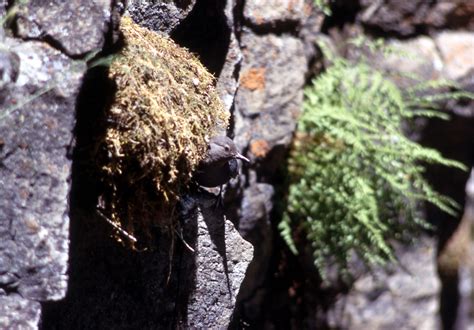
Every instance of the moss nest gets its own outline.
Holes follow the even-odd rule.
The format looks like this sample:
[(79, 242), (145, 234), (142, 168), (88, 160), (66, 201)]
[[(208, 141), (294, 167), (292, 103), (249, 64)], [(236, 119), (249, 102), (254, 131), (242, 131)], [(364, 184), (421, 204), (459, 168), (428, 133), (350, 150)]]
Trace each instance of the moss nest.
[(121, 27), (125, 40), (125, 46), (110, 66), (110, 78), (116, 82), (117, 89), (114, 101), (106, 116), (107, 127), (102, 149), (106, 155), (100, 165), (105, 189), (101, 199), (100, 207), (104, 214), (118, 227), (115, 237), (119, 239), (124, 238), (122, 229), (142, 243), (148, 244), (153, 228), (167, 229), (172, 230), (175, 207), (183, 188), (187, 187), (191, 179), (193, 171), (206, 151), (208, 139), (227, 127), (229, 113), (223, 108), (214, 86), (215, 79), (193, 54), (184, 48), (180, 47), (167, 37), (158, 34), (136, 24), (128, 17), (123, 17)]

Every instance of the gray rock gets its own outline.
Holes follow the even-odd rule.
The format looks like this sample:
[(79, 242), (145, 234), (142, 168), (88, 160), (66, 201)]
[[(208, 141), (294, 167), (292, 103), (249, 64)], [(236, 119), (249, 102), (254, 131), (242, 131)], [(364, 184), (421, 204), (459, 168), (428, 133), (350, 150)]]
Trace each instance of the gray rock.
[[(274, 188), (270, 180), (284, 160), (285, 151), (289, 144), (296, 124), (297, 117), (301, 110), (307, 61), (304, 44), (298, 36), (297, 29), (311, 12), (307, 11), (287, 11), (285, 7), (272, 6), (269, 2), (246, 2), (244, 9), (244, 23), (239, 39), (243, 57), (240, 65), (239, 78), (239, 88), (236, 95), (233, 116), (233, 124), (234, 140), (240, 150), (244, 150), (253, 163), (248, 168), (244, 169), (239, 181), (230, 188), (237, 193), (234, 197), (235, 204), (229, 212), (237, 215), (239, 232), (254, 245), (255, 254), (241, 288), (233, 326), (238, 327), (240, 322), (254, 322), (265, 314), (266, 308), (265, 304), (268, 294), (266, 285), (271, 265), (275, 235), (270, 221), (273, 210)], [(296, 2), (294, 7), (305, 6), (302, 2)]]
[(324, 15), (311, 4), (310, 14), (302, 23), (299, 33), (299, 38), (303, 41), (305, 54), (308, 65), (306, 76), (306, 81), (317, 75), (321, 71), (323, 66), (322, 59), (322, 54), (317, 44), (317, 43), (323, 36), (320, 32), (324, 19)]
[(16, 53), (9, 51), (5, 49), (0, 49), (0, 90), (2, 90), (6, 85), (10, 83), (15, 82), (18, 77), (19, 69), (19, 65), (20, 63), (18, 55)]
[[(423, 80), (438, 79), (442, 78), (442, 72), (444, 65), (443, 60), (439, 53), (435, 43), (431, 38), (423, 36), (406, 41), (390, 40), (388, 45), (394, 49), (393, 54), (386, 57), (380, 56), (375, 58), (374, 65), (383, 69), (387, 70), (392, 73), (396, 73), (402, 71)], [(395, 82), (402, 88), (413, 85), (412, 79), (401, 76)]]
[[(250, 244), (243, 240), (230, 222), (224, 219), (221, 213), (214, 209), (215, 196), (198, 199), (194, 196), (183, 196), (180, 207), (180, 221), (172, 235), (165, 231), (154, 231), (155, 245), (146, 250), (132, 251), (110, 239), (111, 226), (95, 214), (86, 213), (75, 201), (72, 207), (71, 236), (71, 272), (67, 298), (57, 303), (47, 304), (43, 312), (43, 327), (63, 329), (75, 328), (128, 329), (154, 329), (183, 327), (210, 328), (227, 325), (233, 313), (235, 300), (248, 265), (254, 253)], [(208, 207), (199, 213), (197, 207), (199, 203)], [(94, 190), (88, 185), (84, 188), (90, 194)]]
[(29, 39), (43, 40), (48, 42), (54, 47), (58, 48), (68, 55), (73, 56), (80, 56), (92, 51), (100, 51), (104, 45), (106, 32), (109, 32), (109, 23), (112, 19), (112, 1), (108, 0), (97, 0), (93, 1), (83, 0), (76, 0), (66, 1), (56, 0), (52, 1), (30, 0), (20, 5), (16, 24), (18, 37)]
[(0, 313), (0, 329), (23, 329), (27, 330), (32, 329), (36, 329), (40, 318), (41, 311), (41, 307), (40, 303), (23, 298), (19, 296), (0, 296)]
[(304, 0), (286, 1), (288, 0), (276, 0), (272, 1), (251, 1), (245, 2), (243, 13), (244, 17), (247, 21), (246, 24), (256, 26), (275, 25), (287, 22), (295, 22), (300, 23), (310, 13), (310, 6), (306, 4)]
[(28, 1), (20, 5), (16, 21), (16, 31), (19, 36), (28, 40), (13, 39), (4, 35), (2, 30), (0, 41), (0, 199), (0, 284), (0, 328), (23, 329), (34, 329), (38, 327), (42, 303), (58, 300), (65, 296), (68, 283), (69, 237), (69, 214), (68, 201), (72, 163), (70, 153), (76, 116), (76, 101), (87, 66), (84, 60), (73, 60), (68, 56), (76, 56), (102, 49), (111, 21), (110, 1), (82, 2), (77, 1), (65, 2)]
[(0, 0), (0, 17), (4, 17), (2, 16), (6, 14), (6, 12), (7, 0)]
[[(395, 40), (389, 40), (388, 44), (393, 50), (392, 55), (384, 56), (380, 54), (372, 56), (371, 61), (373, 66), (391, 73), (396, 84), (403, 89), (411, 86), (420, 81), (438, 79), (451, 80), (458, 83), (460, 89), (470, 92), (474, 92), (474, 63), (471, 58), (474, 53), (474, 33), (466, 32), (442, 32), (431, 38), (423, 36), (405, 41)], [(448, 100), (444, 108), (448, 111), (463, 117), (473, 117), (474, 110), (473, 101)], [(400, 71), (410, 75), (398, 75)], [(410, 78), (417, 76), (417, 80)]]
[(367, 26), (380, 29), (387, 33), (396, 33), (405, 36), (415, 34), (417, 27), (422, 25), (427, 15), (431, 9), (432, 3), (422, 0), (407, 1), (389, 0), (361, 0), (362, 9), (358, 17), (361, 22)]
[[(444, 32), (437, 34), (432, 38), (423, 36), (404, 41), (389, 39), (387, 44), (391, 49), (390, 55), (374, 54), (368, 54), (372, 57), (371, 61), (375, 67), (385, 70), (393, 74), (401, 72), (408, 73), (412, 76), (416, 77), (420, 80), (441, 79), (448, 79), (461, 82), (463, 84), (469, 85), (470, 71), (474, 70), (474, 63), (472, 60), (472, 54), (474, 54), (474, 33), (468, 32)], [(413, 84), (414, 80), (408, 77), (401, 76), (396, 78), (395, 82), (401, 87), (406, 87)]]
[(86, 67), (83, 61), (74, 61), (43, 43), (37, 42), (28, 42), (20, 43), (8, 38), (5, 45), (19, 58), (20, 70), (16, 79), (7, 83), (1, 92), (1, 105), (2, 111), (0, 123), (0, 176), (1, 180), (0, 199), (0, 258), (7, 266), (0, 275), (0, 285), (20, 294), (23, 298), (37, 300), (54, 300), (62, 298), (66, 293), (69, 223), (67, 201), (68, 196), (71, 161), (67, 154), (71, 141), (75, 118), (74, 105)]
[(153, 31), (160, 32), (167, 34), (171, 33), (182, 20), (186, 18), (189, 13), (193, 8), (197, 0), (173, 1), (151, 0), (130, 0), (127, 9), (130, 15), (135, 22)]
[(443, 72), (443, 76), (449, 79), (457, 80), (465, 76), (470, 70), (474, 69), (474, 32), (457, 32), (447, 31), (438, 34), (435, 36), (434, 41), (444, 63)]
[(434, 1), (417, 0), (411, 1), (385, 0), (362, 0), (361, 3), (362, 10), (358, 13), (358, 20), (368, 27), (373, 28), (386, 33), (391, 33), (403, 36), (411, 36), (420, 34), (420, 32), (425, 31), (437, 30), (443, 28), (464, 28), (469, 30), (474, 27), (474, 20), (473, 16), (474, 8), (470, 3), (463, 0), (456, 0), (452, 1), (448, 0)]
[(187, 327), (201, 329), (224, 328), (228, 326), (234, 311), (235, 301), (249, 264), (253, 257), (253, 250), (252, 245), (243, 239), (230, 221), (226, 220), (219, 211), (213, 211), (212, 206), (198, 214), (197, 222), (198, 226), (196, 248), (196, 273), (195, 288), (190, 298), (187, 311)]
[(260, 36), (251, 33), (246, 29), (241, 38), (241, 46), (243, 50), (243, 58), (240, 74), (240, 87), (236, 95), (235, 128), (235, 140), (238, 146), (243, 149), (248, 147), (250, 151), (248, 155), (252, 160), (265, 158), (275, 146), (286, 146), (290, 143), (297, 117), (301, 110), (303, 95), (302, 89), (307, 65), (303, 44), (298, 38), (287, 35), (277, 36), (272, 34)]
[(239, 45), (234, 27), (235, 22), (233, 13), (236, 2), (235, 0), (228, 0), (224, 9), (225, 22), (230, 32), (228, 50), (226, 54), (224, 63), (218, 77), (216, 86), (219, 96), (225, 107), (229, 112), (234, 103), (235, 94), (236, 94), (238, 86), (238, 75), (239, 65), (242, 59), (242, 54)]
[(269, 184), (255, 182), (244, 191), (242, 200), (240, 206), (239, 227), (239, 231), (245, 239), (252, 243), (255, 249), (254, 257), (248, 268), (246, 277), (242, 284), (241, 289), (239, 294), (241, 303), (238, 312), (240, 315), (244, 315), (248, 318), (255, 319), (259, 317), (263, 311), (264, 295), (261, 294), (261, 284), (265, 282), (269, 270), (271, 258), (274, 251), (274, 243), (273, 232), (271, 224), (271, 213), (273, 206), (274, 187)]
[(60, 300), (66, 294), (69, 238), (69, 223), (67, 203), (71, 162), (67, 154), (71, 141), (75, 115), (74, 109), (75, 101), (86, 66), (82, 61), (74, 61), (43, 43), (37, 42), (20, 42), (7, 38), (2, 41), (2, 46), (8, 48), (10, 52), (2, 52), (3, 71), (0, 92), (0, 181), (0, 287), (6, 296), (1, 298), (0, 328), (35, 329), (40, 318), (40, 304), (34, 301)]
[(274, 188), (272, 185), (265, 183), (253, 183), (249, 188), (244, 191), (240, 209), (239, 231), (243, 236), (245, 238), (256, 245), (261, 243), (266, 240), (271, 240), (270, 215), (273, 205)]
[(348, 295), (338, 300), (329, 315), (330, 326), (354, 329), (427, 329), (436, 329), (438, 325), (438, 297), (440, 286), (437, 276), (435, 262), (435, 250), (434, 243), (431, 239), (425, 238), (413, 248), (400, 251), (398, 255), (403, 264), (403, 268), (395, 266), (390, 272), (376, 271), (372, 274), (366, 274), (357, 279)]
[(274, 206), (273, 202), (274, 190), (272, 178), (282, 163), (296, 125), (296, 119), (301, 110), (303, 98), (303, 89), (308, 58), (303, 41), (298, 36), (297, 30), (310, 13), (310, 8), (302, 2), (296, 1), (293, 8), (275, 6), (270, 2), (246, 2), (244, 9), (244, 23), (239, 39), (243, 57), (240, 65), (239, 80), (239, 88), (236, 95), (233, 116), (235, 141), (240, 150), (247, 151), (246, 156), (252, 160), (252, 164), (243, 171), (239, 183), (231, 189), (240, 192), (234, 211), (238, 216), (238, 231), (255, 246), (255, 255), (241, 288), (234, 327), (241, 321), (254, 322), (265, 314), (267, 308), (265, 304), (268, 293), (266, 285), (271, 265), (275, 235), (270, 221)]

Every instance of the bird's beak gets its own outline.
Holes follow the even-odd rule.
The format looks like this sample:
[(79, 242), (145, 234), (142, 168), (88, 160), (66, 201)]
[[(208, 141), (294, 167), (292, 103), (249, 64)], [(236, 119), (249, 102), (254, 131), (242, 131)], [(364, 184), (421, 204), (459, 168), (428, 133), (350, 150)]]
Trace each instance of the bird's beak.
[(250, 163), (250, 160), (244, 156), (239, 153), (236, 153), (235, 158), (240, 159), (246, 162)]

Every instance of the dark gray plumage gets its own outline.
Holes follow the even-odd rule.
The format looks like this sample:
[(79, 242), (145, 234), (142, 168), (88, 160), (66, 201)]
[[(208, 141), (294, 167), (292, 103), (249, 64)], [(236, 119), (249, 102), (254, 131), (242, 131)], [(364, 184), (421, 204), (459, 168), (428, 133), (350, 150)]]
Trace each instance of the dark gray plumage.
[(205, 187), (216, 187), (221, 186), (238, 175), (238, 167), (237, 158), (249, 163), (249, 160), (238, 152), (234, 142), (229, 138), (225, 136), (218, 136), (210, 139), (208, 151), (205, 157), (198, 166), (194, 178), (197, 183)]

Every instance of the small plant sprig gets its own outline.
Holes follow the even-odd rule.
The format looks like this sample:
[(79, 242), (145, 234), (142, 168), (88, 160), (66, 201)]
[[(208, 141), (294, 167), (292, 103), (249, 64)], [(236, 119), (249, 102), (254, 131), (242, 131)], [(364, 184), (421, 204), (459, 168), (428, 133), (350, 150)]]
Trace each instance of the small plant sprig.
[(323, 12), (326, 16), (330, 16), (332, 12), (331, 13), (330, 1), (332, 0), (314, 0), (314, 6)]
[(416, 116), (446, 118), (443, 114), (435, 111), (435, 101), (462, 97), (467, 95), (456, 92), (446, 92), (436, 95), (426, 92), (435, 88), (451, 86), (451, 82), (435, 81), (420, 83), (405, 91), (400, 90), (383, 72), (375, 69), (362, 58), (357, 64), (335, 56), (331, 66), (306, 89), (304, 107), (288, 162), (288, 188), (287, 207), (279, 227), (282, 236), (293, 253), (299, 252), (294, 237), (305, 241), (311, 248), (315, 264), (324, 280), (326, 268), (330, 262), (338, 265), (342, 274), (348, 274), (348, 264), (355, 254), (369, 267), (380, 266), (394, 260), (392, 241), (414, 236), (415, 230), (429, 227), (428, 223), (419, 217), (418, 206), (425, 201), (431, 203), (448, 213), (454, 215), (458, 206), (453, 200), (436, 192), (423, 176), (426, 164), (437, 164), (467, 170), (463, 164), (443, 157), (438, 151), (426, 148), (403, 135), (402, 125)]

